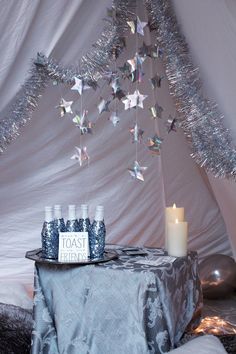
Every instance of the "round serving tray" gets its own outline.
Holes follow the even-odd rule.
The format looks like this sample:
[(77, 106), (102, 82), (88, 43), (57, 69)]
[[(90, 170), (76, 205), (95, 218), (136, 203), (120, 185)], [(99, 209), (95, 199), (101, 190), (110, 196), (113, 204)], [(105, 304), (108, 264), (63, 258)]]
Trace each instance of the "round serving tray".
[(59, 262), (58, 260), (50, 259), (49, 259), (42, 257), (42, 251), (40, 247), (39, 249), (31, 250), (32, 251), (27, 251), (25, 255), (25, 258), (32, 260), (36, 262), (43, 263), (59, 265), (86, 265), (100, 263), (109, 262), (107, 261), (113, 260), (118, 258), (118, 254), (113, 250), (105, 250), (104, 255), (102, 258), (98, 258), (90, 260), (90, 259), (85, 260), (77, 262)]

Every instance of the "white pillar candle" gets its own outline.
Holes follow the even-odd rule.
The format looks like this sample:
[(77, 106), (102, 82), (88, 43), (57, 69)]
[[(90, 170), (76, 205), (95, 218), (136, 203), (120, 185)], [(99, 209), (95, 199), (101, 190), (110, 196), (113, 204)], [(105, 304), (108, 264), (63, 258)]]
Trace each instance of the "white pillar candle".
[(168, 250), (168, 255), (176, 257), (182, 257), (187, 255), (187, 241), (188, 227), (188, 223), (186, 222), (181, 222), (176, 219), (175, 222), (169, 222), (167, 226), (167, 230)]
[(168, 248), (167, 231), (167, 226), (169, 222), (175, 222), (176, 219), (178, 219), (178, 221), (184, 221), (184, 208), (182, 207), (178, 207), (178, 209), (174, 203), (172, 207), (166, 207), (165, 210), (165, 248), (168, 252)]

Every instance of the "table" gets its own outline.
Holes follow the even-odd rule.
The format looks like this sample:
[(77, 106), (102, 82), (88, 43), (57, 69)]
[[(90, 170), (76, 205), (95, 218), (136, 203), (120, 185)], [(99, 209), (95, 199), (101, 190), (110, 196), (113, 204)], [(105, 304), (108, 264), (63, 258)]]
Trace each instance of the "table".
[(96, 265), (76, 266), (35, 263), (35, 289), (33, 318), (34, 316), (34, 328), (32, 334), (32, 354), (155, 354), (164, 353), (174, 347), (181, 337), (186, 327), (190, 322), (194, 314), (201, 306), (202, 299), (200, 283), (197, 271), (197, 252), (190, 252), (187, 257), (176, 258), (165, 256), (163, 249), (142, 248), (148, 254), (144, 256), (129, 256), (118, 247), (119, 259)]

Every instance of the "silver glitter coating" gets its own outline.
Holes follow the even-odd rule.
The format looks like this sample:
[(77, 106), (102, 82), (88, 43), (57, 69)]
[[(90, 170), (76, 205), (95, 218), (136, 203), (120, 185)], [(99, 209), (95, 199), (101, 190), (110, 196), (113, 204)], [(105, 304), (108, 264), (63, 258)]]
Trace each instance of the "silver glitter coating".
[(199, 70), (193, 65), (188, 47), (185, 39), (181, 33), (179, 28), (172, 4), (170, 0), (145, 0), (145, 2), (151, 26), (157, 30), (157, 45), (161, 47), (164, 53), (163, 59), (170, 88), (178, 113), (178, 118), (189, 143), (192, 149), (191, 155), (197, 163), (211, 173), (216, 177), (233, 178), (235, 181), (236, 173), (236, 148), (233, 142), (228, 129), (224, 125), (222, 113), (219, 110), (216, 103), (204, 96), (202, 90), (202, 84), (199, 75)]
[(106, 232), (105, 225), (103, 221), (98, 221), (94, 220), (91, 226), (89, 233), (89, 240), (90, 254), (90, 258), (93, 259), (98, 258), (102, 258), (104, 253), (105, 245), (105, 240)]
[(108, 71), (110, 63), (114, 54), (114, 49), (118, 55), (123, 49), (125, 45), (124, 38), (125, 33), (128, 28), (127, 20), (135, 17), (134, 11), (135, 5), (135, 0), (113, 0), (112, 11), (113, 15), (112, 19), (106, 19), (106, 23), (99, 39), (93, 45), (92, 50), (81, 59), (79, 72), (76, 68), (66, 68), (57, 63), (54, 59), (48, 58), (39, 52), (36, 59), (35, 59), (29, 72), (29, 77), (23, 85), (7, 117), (0, 120), (0, 153), (6, 149), (8, 144), (19, 135), (19, 129), (23, 126), (31, 119), (33, 111), (38, 107), (38, 101), (50, 79), (54, 82), (59, 82), (71, 85), (74, 84), (74, 77), (83, 79), (86, 85), (96, 88), (98, 79), (102, 78), (104, 74)]
[(58, 231), (55, 227), (55, 225), (54, 221), (48, 222), (45, 221), (43, 225), (42, 232), (41, 231), (42, 251), (42, 255), (44, 258), (53, 259), (57, 259), (58, 257), (59, 237)]
[(54, 222), (55, 227), (58, 231), (59, 232), (66, 232), (66, 228), (64, 220), (64, 218), (59, 218), (61, 219), (55, 219)]
[(66, 225), (66, 231), (69, 232), (77, 232), (81, 231), (79, 229), (79, 224), (77, 219), (73, 220), (67, 220)]
[(78, 224), (79, 222), (79, 232), (89, 232), (90, 228), (90, 222), (89, 218), (83, 219), (84, 218), (80, 218)]

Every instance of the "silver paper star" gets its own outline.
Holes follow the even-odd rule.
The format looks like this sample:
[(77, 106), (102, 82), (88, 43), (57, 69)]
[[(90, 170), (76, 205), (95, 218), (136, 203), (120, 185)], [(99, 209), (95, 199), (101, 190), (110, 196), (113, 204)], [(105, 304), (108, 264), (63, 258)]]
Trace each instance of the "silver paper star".
[(81, 134), (81, 135), (88, 134), (92, 134), (92, 130), (93, 124), (89, 121), (86, 118), (88, 111), (84, 110), (82, 114), (82, 115), (77, 114), (73, 119), (73, 121), (80, 130)]
[(162, 140), (156, 133), (153, 137), (148, 139), (148, 148), (151, 152), (152, 154), (156, 155), (160, 155), (160, 151), (162, 142)]
[(116, 112), (112, 112), (111, 117), (110, 115), (109, 119), (112, 123), (114, 127), (116, 127), (120, 120), (120, 118), (118, 117)]
[(138, 16), (137, 16), (136, 20), (132, 21), (127, 21), (127, 25), (128, 24), (130, 28), (132, 33), (135, 34), (133, 33), (138, 33), (142, 35), (144, 35), (144, 31), (143, 30), (144, 28), (147, 24), (147, 22), (141, 22)]
[(153, 119), (162, 118), (162, 116), (163, 108), (156, 103), (155, 105), (149, 108), (150, 113), (151, 111), (152, 117)]
[(60, 114), (62, 118), (66, 113), (70, 113), (73, 114), (71, 107), (71, 106), (73, 103), (73, 101), (66, 101), (62, 98), (59, 105), (57, 106), (56, 107), (56, 108), (60, 108)]
[(75, 154), (70, 158), (74, 160), (76, 160), (79, 164), (81, 167), (83, 163), (83, 161), (88, 161), (89, 159), (88, 152), (87, 154), (87, 149), (86, 147), (82, 147), (80, 148), (76, 146), (75, 148), (76, 150), (76, 154)]
[(101, 98), (100, 102), (97, 107), (99, 111), (99, 114), (102, 114), (104, 112), (109, 111), (108, 104), (109, 106), (110, 101), (107, 101)]
[(131, 59), (127, 60), (128, 63), (131, 67), (131, 73), (138, 69), (142, 69), (142, 65), (146, 58), (140, 56), (136, 53), (134, 57)]
[(139, 106), (139, 107), (143, 108), (143, 102), (145, 98), (146, 100), (147, 95), (143, 95), (138, 91), (140, 90), (135, 90), (135, 92), (134, 93), (130, 95), (126, 95), (126, 99), (123, 99), (122, 102), (123, 102), (125, 106), (125, 110), (126, 110), (130, 108)]
[(83, 80), (76, 77), (74, 77), (75, 82), (74, 86), (72, 86), (71, 90), (75, 90), (78, 91), (79, 94), (82, 95), (82, 92), (85, 90), (91, 88), (87, 85), (85, 85)]
[(129, 129), (130, 132), (132, 136), (132, 143), (137, 142), (141, 143), (142, 137), (144, 132), (143, 130), (139, 128), (137, 124), (135, 124), (133, 128)]
[(142, 171), (148, 170), (147, 169), (147, 167), (140, 166), (138, 162), (136, 161), (135, 160), (134, 165), (132, 169), (128, 169), (129, 172), (133, 178), (141, 181), (144, 181), (144, 177), (142, 173)]
[(157, 73), (155, 76), (150, 79), (151, 84), (153, 89), (156, 89), (154, 88), (159, 87), (160, 89), (161, 85), (161, 82), (164, 77), (163, 76), (159, 76)]
[(166, 124), (168, 134), (172, 131), (177, 132), (177, 123), (178, 123), (176, 118), (173, 118), (170, 114)]
[(112, 89), (113, 89), (113, 93), (116, 93), (121, 90), (120, 85), (119, 78), (115, 77), (117, 78), (113, 78), (110, 85), (111, 85)]

